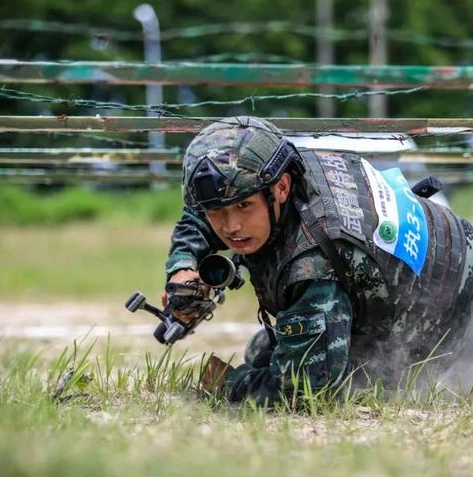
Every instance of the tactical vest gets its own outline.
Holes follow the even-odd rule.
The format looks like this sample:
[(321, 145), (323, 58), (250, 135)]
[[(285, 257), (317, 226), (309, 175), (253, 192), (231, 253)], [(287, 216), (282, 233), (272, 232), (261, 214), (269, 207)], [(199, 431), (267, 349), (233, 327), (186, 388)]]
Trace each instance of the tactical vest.
[[(452, 335), (461, 328), (463, 316), (472, 298), (473, 282), (470, 265), (473, 258), (467, 249), (467, 232), (471, 244), (472, 227), (446, 208), (426, 199), (408, 196), (409, 200), (423, 211), (428, 237), (425, 259), (416, 273), (412, 269), (416, 266), (378, 246), (385, 240), (387, 245), (401, 232), (388, 220), (385, 230), (380, 230), (380, 216), (384, 213), (374, 195), (384, 193), (381, 189), (377, 190), (369, 176), (369, 165), (363, 163), (358, 155), (344, 152), (315, 151), (300, 149), (306, 171), (304, 177), (305, 201), (295, 204), (300, 216), (300, 222), (292, 237), (285, 237), (285, 245), (274, 252), (277, 256), (263, 275), (255, 276), (250, 263), (250, 271), (261, 305), (273, 313), (275, 309), (285, 309), (288, 304), (284, 302), (285, 290), (296, 282), (311, 279), (330, 279), (330, 271), (326, 278), (318, 271), (312, 276), (310, 262), (313, 258), (312, 250), (320, 250), (320, 228), (334, 245), (346, 268), (334, 267), (335, 275), (347, 274), (341, 281), (347, 283), (356, 315), (356, 327), (369, 333), (373, 329), (384, 330), (385, 337), (395, 331), (403, 334), (403, 340), (424, 341), (423, 335), (428, 347), (450, 330)], [(412, 230), (406, 229), (400, 243), (405, 256), (415, 255), (422, 248), (418, 238), (416, 217), (409, 208), (406, 221), (414, 225)], [(293, 246), (286, 246), (291, 239)]]

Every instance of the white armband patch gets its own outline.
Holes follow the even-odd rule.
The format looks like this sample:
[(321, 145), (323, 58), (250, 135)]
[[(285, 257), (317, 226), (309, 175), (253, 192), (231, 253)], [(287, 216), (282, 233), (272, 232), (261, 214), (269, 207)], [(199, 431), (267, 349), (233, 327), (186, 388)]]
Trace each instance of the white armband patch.
[(362, 164), (367, 176), (372, 193), (378, 218), (378, 224), (373, 236), (373, 241), (378, 247), (402, 260), (413, 270), (416, 275), (420, 275), (426, 260), (428, 243), (428, 227), (426, 217), (422, 206), (410, 187), (399, 168), (394, 168), (382, 171), (375, 170), (366, 160), (362, 159)]

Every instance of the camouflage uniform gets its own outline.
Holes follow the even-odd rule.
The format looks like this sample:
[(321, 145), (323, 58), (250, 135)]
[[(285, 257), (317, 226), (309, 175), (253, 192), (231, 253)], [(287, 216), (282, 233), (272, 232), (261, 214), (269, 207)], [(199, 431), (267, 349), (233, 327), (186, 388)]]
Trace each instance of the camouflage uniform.
[[(385, 196), (390, 190), (369, 166), (354, 154), (329, 152), (317, 153), (301, 150), (301, 160), (306, 173), (299, 177), (294, 176), (295, 185), (269, 244), (254, 254), (242, 257), (262, 309), (274, 317), (275, 344), (271, 345), (260, 333), (245, 352), (245, 363), (230, 373), (224, 386), (231, 400), (238, 401), (250, 396), (259, 403), (277, 400), (282, 393), (291, 394), (295, 387), (302, 390), (302, 379), (308, 379), (313, 390), (327, 385), (336, 386), (354, 368), (363, 363), (370, 375), (383, 377), (388, 383), (396, 383), (407, 365), (427, 357), (439, 342), (448, 352), (456, 349), (469, 319), (473, 288), (473, 227), (442, 206), (406, 193), (402, 177), (396, 176), (401, 196), (405, 194), (407, 219), (399, 223), (390, 222), (386, 208), (394, 199)], [(196, 206), (187, 189), (183, 217), (175, 227), (167, 270), (168, 275), (180, 269), (196, 269), (200, 260), (209, 253), (225, 248)], [(184, 185), (203, 155), (211, 156), (220, 169), (232, 167), (237, 171), (241, 155), (271, 156), (276, 146), (268, 142), (241, 153), (241, 145), (251, 143), (252, 128), (232, 129), (223, 127), (192, 143), (186, 155)], [(396, 257), (391, 245), (397, 239), (404, 248)], [(235, 192), (227, 188), (222, 195), (232, 200)], [(245, 177), (231, 183), (242, 188)], [(248, 188), (248, 194), (260, 185), (252, 182)], [(341, 259), (342, 267), (333, 256), (333, 249)], [(426, 256), (420, 258), (423, 239)], [(421, 239), (421, 227), (426, 235)]]

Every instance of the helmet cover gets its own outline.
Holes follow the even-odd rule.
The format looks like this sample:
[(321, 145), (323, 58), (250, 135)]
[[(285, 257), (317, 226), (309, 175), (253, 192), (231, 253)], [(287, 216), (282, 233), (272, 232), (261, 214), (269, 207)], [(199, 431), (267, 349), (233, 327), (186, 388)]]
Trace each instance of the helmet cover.
[(183, 183), (185, 202), (192, 207), (206, 209), (222, 207), (237, 202), (274, 184), (282, 174), (282, 165), (286, 166), (287, 156), (296, 149), (284, 140), (282, 132), (275, 126), (264, 119), (246, 116), (227, 118), (212, 124), (202, 130), (190, 143), (185, 154), (183, 167), (184, 171)]

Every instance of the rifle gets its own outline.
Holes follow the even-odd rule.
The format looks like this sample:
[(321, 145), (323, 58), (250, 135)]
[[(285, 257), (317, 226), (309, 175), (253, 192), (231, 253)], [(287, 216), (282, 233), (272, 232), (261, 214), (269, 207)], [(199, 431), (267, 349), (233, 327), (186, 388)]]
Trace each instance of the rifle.
[[(168, 295), (168, 303), (162, 310), (146, 302), (145, 296), (139, 291), (132, 294), (125, 304), (126, 308), (131, 312), (142, 309), (152, 314), (161, 320), (153, 334), (159, 343), (170, 345), (190, 334), (194, 333), (194, 329), (203, 321), (210, 321), (213, 317), (213, 313), (217, 305), (221, 304), (225, 301), (224, 288), (238, 289), (245, 283), (240, 274), (238, 256), (230, 258), (216, 254), (211, 254), (204, 258), (199, 265), (198, 269), (200, 280), (189, 281), (184, 283), (170, 282), (166, 284), (165, 290)], [(192, 317), (189, 322), (185, 322), (173, 316), (176, 311)]]

